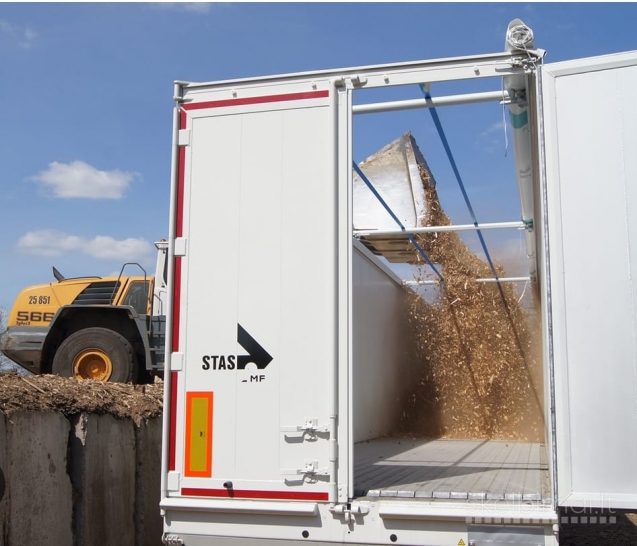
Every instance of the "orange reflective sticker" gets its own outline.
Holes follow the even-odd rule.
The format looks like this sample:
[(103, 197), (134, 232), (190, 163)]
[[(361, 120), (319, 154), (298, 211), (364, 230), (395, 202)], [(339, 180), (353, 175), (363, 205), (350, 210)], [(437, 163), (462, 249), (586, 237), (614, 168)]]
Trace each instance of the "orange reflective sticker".
[(212, 477), (212, 446), (213, 392), (186, 392), (186, 430), (185, 453), (185, 468), (184, 475), (188, 477)]

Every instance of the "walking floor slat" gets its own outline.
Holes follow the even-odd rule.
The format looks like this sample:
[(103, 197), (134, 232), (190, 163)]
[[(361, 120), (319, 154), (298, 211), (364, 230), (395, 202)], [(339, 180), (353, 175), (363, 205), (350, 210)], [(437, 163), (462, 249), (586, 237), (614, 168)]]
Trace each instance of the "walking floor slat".
[(356, 444), (354, 450), (354, 483), (357, 496), (410, 497), (441, 499), (541, 501), (550, 498), (549, 478), (544, 444), (493, 440), (457, 440), (453, 439), (421, 440), (402, 438), (383, 438)]

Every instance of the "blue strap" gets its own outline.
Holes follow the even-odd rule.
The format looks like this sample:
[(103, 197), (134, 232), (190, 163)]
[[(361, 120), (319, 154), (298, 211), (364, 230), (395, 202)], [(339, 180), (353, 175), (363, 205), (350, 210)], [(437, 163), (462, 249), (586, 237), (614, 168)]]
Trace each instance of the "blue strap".
[[(474, 225), (477, 229), (477, 234), (486, 257), (495, 279), (498, 280), (499, 278), (489, 253), (481, 231), (478, 226), (478, 223), (468, 196), (451, 150), (435, 107), (432, 106), (428, 108), (431, 115), (452, 168), (473, 221)], [(432, 100), (431, 94), (426, 90), (424, 85), (420, 83), (420, 88), (427, 100)]]
[(427, 263), (433, 270), (444, 284), (444, 280), (442, 276), (438, 271), (428, 256), (412, 235), (412, 234), (406, 232), (405, 227), (374, 187), (366, 176), (355, 162), (353, 162), (353, 168), (373, 194), (379, 201), (385, 209), (391, 216), (405, 234)]

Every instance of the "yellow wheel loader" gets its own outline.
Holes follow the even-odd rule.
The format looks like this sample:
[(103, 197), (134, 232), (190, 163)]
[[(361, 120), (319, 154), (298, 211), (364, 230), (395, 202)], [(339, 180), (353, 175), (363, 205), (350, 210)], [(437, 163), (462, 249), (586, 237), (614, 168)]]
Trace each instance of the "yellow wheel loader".
[[(0, 352), (33, 374), (53, 373), (62, 376), (105, 381), (143, 383), (150, 381), (154, 375), (163, 375), (165, 328), (167, 241), (154, 243), (158, 251), (155, 277), (148, 276), (139, 264), (124, 264), (118, 277), (86, 277), (67, 279), (53, 267), (55, 282), (28, 287), (19, 294), (9, 315), (7, 329), (0, 337)], [(144, 275), (123, 276), (126, 266), (138, 266)]]

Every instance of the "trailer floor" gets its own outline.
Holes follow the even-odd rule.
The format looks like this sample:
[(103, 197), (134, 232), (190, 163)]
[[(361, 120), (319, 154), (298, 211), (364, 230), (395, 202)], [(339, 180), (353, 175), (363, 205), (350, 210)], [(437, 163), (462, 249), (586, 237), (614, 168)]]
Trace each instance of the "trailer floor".
[(541, 444), (510, 441), (441, 439), (433, 440), (416, 440), (409, 438), (382, 438), (356, 444), (354, 448), (354, 481), (356, 496), (416, 498), (431, 499), (545, 501), (550, 498), (549, 477), (545, 446)]

